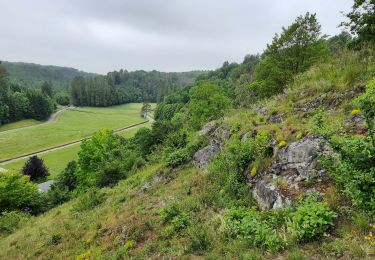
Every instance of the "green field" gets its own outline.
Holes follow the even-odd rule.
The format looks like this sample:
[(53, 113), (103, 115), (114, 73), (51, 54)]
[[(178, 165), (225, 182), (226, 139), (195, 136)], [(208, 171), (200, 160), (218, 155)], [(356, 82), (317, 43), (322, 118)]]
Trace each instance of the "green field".
[(140, 111), (142, 104), (133, 103), (107, 108), (96, 108), (90, 107), (71, 109), (65, 111), (59, 115), (53, 122), (29, 128), (21, 129), (9, 132), (0, 132), (0, 160), (30, 153), (40, 150), (60, 145), (89, 136), (94, 132), (104, 128), (111, 129), (121, 128), (126, 126), (144, 121), (140, 116)]
[(23, 119), (25, 120), (20, 120), (20, 121), (7, 124), (0, 126), (0, 132), (11, 130), (19, 128), (21, 128), (36, 125), (41, 123), (42, 122), (32, 119)]
[[(65, 167), (69, 161), (74, 160), (78, 158), (78, 152), (80, 149), (80, 143), (75, 145), (71, 146), (57, 150), (42, 154), (38, 155), (38, 157), (43, 159), (45, 163), (49, 170), (50, 174), (49, 179), (54, 179)], [(23, 166), (27, 159), (20, 159), (20, 160), (7, 164), (0, 166), (8, 170), (13, 170), (18, 172)], [(120, 132), (119, 135), (124, 136), (122, 137), (128, 138), (132, 137), (140, 128), (145, 127), (150, 127), (152, 123), (147, 123), (147, 124), (131, 129), (127, 131)]]

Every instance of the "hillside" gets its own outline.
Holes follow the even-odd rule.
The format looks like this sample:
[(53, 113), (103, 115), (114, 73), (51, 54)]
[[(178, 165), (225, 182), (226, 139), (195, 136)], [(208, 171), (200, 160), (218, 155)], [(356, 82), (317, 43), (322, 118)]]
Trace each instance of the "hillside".
[[(172, 169), (158, 163), (152, 163), (112, 188), (106, 188), (76, 199), (52, 210), (43, 216), (32, 218), (24, 227), (13, 234), (2, 239), (0, 246), (0, 257), (25, 258), (75, 258), (80, 259), (99, 258), (110, 259), (122, 256), (153, 259), (191, 257), (202, 257), (211, 259), (226, 258), (275, 259), (275, 257), (289, 257), (288, 259), (316, 259), (345, 256), (344, 259), (360, 259), (371, 258), (375, 253), (375, 248), (363, 238), (370, 220), (366, 214), (353, 208), (348, 212), (350, 204), (338, 191), (336, 186), (331, 183), (325, 188), (324, 200), (338, 215), (335, 224), (335, 231), (327, 233), (319, 242), (286, 245), (287, 251), (275, 252), (276, 241), (254, 248), (242, 239), (225, 238), (225, 230), (230, 227), (226, 216), (233, 206), (251, 206), (257, 204), (245, 190), (240, 191), (233, 180), (224, 180), (226, 168), (222, 165), (215, 166), (225, 154), (234, 160), (238, 155), (235, 145), (244, 144), (244, 135), (253, 140), (248, 133), (265, 131), (275, 137), (279, 153), (301, 140), (310, 140), (316, 131), (330, 131), (350, 134), (364, 131), (365, 126), (357, 123), (356, 116), (351, 115), (353, 98), (363, 92), (362, 80), (347, 83), (348, 71), (354, 64), (351, 56), (345, 56), (332, 61), (315, 66), (299, 77), (288, 89), (285, 94), (281, 94), (249, 109), (236, 109), (228, 111), (224, 119), (204, 128), (209, 137), (224, 141), (222, 155), (214, 159), (213, 166), (207, 170), (194, 167), (191, 163)], [(274, 211), (264, 216), (270, 224), (278, 228), (282, 227), (283, 218), (287, 216), (287, 211)], [(250, 170), (257, 164), (260, 177), (274, 159), (270, 158), (266, 162), (255, 161), (246, 168)], [(316, 129), (313, 122), (322, 112), (324, 115), (322, 121), (332, 123), (324, 125), (330, 129)], [(252, 179), (249, 172), (249, 181), (246, 187), (251, 187)], [(285, 192), (292, 187), (285, 186)], [(298, 102), (294, 101), (298, 96)], [(152, 160), (158, 162), (158, 158)]]
[(70, 85), (72, 79), (77, 76), (88, 77), (92, 77), (98, 74), (85, 72), (72, 68), (47, 65), (42, 65), (31, 63), (2, 61), (2, 66), (3, 64), (9, 74), (11, 79), (22, 80), (27, 86), (32, 87), (38, 88), (46, 81), (51, 81), (54, 87), (59, 90), (67, 90)]
[(68, 163), (48, 192), (39, 194), (36, 189), (38, 171), (31, 171), (30, 178), (15, 172), (0, 173), (0, 258), (21, 259), (298, 259), (375, 259), (375, 38), (367, 23), (358, 25), (374, 13), (361, 13), (363, 19), (358, 19), (357, 9), (366, 10), (359, 1), (353, 6), (354, 14), (347, 17), (359, 27), (351, 27), (358, 36), (351, 37), (347, 32), (327, 39), (322, 33), (315, 14), (307, 13), (296, 18), (294, 22), (273, 38), (262, 55), (247, 55), (241, 64), (225, 62), (221, 68), (198, 76), (194, 84), (171, 92), (155, 107), (153, 127), (140, 129), (132, 138), (124, 138), (106, 130), (99, 131), (81, 145), (77, 160)]

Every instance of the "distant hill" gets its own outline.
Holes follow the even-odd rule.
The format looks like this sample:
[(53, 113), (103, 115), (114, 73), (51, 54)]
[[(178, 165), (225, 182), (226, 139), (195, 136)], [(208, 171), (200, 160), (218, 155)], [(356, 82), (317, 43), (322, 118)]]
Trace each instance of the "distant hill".
[(67, 89), (69, 86), (72, 79), (77, 76), (90, 77), (98, 75), (99, 74), (84, 72), (73, 68), (48, 65), (42, 65), (31, 63), (2, 61), (2, 65), (6, 68), (9, 74), (11, 79), (21, 80), (21, 81), (25, 82), (26, 86), (33, 87), (38, 87), (45, 81), (51, 81), (53, 85), (56, 89)]

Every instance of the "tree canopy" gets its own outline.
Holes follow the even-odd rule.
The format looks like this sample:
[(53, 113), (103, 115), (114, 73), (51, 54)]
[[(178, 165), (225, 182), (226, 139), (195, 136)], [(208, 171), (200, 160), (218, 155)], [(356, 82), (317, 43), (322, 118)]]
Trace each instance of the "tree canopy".
[(350, 21), (343, 22), (342, 25), (349, 29), (352, 34), (358, 37), (356, 40), (357, 42), (362, 43), (366, 42), (375, 43), (375, 0), (354, 0), (354, 3), (350, 12), (345, 15)]
[(292, 79), (294, 75), (304, 71), (320, 58), (324, 57), (327, 53), (327, 47), (321, 34), (321, 26), (318, 22), (315, 14), (306, 13), (304, 16), (298, 16), (292, 24), (285, 29), (283, 26), (281, 35), (276, 34), (271, 44), (268, 44), (263, 56), (262, 60), (256, 69), (255, 74), (255, 79), (254, 83), (248, 86), (254, 96), (262, 98), (270, 96), (276, 93), (280, 93)]

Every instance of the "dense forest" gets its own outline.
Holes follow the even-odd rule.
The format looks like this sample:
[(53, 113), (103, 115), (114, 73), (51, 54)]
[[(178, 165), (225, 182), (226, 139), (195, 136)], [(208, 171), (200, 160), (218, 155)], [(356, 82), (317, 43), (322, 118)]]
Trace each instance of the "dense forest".
[(72, 79), (77, 76), (88, 77), (92, 77), (98, 74), (84, 72), (73, 68), (56, 66), (46, 65), (42, 65), (31, 63), (2, 61), (3, 65), (8, 72), (10, 80), (14, 80), (21, 81), (22, 85), (26, 87), (33, 88), (37, 88), (45, 82), (51, 82), (56, 92), (66, 92), (67, 94)]
[(202, 73), (198, 71), (173, 73), (168, 73), (156, 71), (139, 71), (129, 72), (125, 70), (109, 72), (106, 76), (99, 76), (91, 78), (76, 77), (72, 80), (70, 92), (71, 100), (72, 104), (76, 106), (108, 106), (132, 102), (159, 102), (167, 95), (172, 92), (182, 88), (189, 84), (193, 83), (197, 75)]
[[(32, 158), (25, 164), (22, 173), (0, 173), (0, 232), (4, 237), (0, 242), (0, 257), (17, 258), (37, 257), (41, 258), (112, 259), (185, 259), (374, 259), (375, 255), (375, 92), (375, 60), (374, 1), (355, 1), (342, 28), (350, 31), (329, 38), (323, 35), (315, 14), (307, 13), (296, 18), (294, 22), (275, 36), (262, 55), (247, 55), (241, 64), (225, 62), (219, 69), (199, 75), (193, 84), (159, 96), (160, 101), (155, 111), (155, 121), (150, 128), (142, 128), (131, 138), (125, 138), (108, 130), (99, 131), (82, 143), (77, 159), (68, 163), (48, 192), (39, 193), (33, 180), (46, 178), (47, 170), (37, 158)], [(135, 92), (138, 81), (129, 81), (126, 73), (110, 73), (105, 77), (87, 79), (75, 78), (72, 83), (72, 94), (79, 105), (109, 105), (120, 101), (113, 99), (132, 82)], [(139, 91), (142, 99), (158, 99), (158, 92), (152, 92), (155, 97)]]
[(19, 82), (10, 80), (7, 70), (0, 63), (0, 125), (7, 123), (29, 118), (40, 120), (47, 119), (55, 109), (56, 104), (53, 98), (53, 93), (52, 86), (49, 82), (44, 82), (39, 89), (34, 89), (26, 88), (19, 84)]

